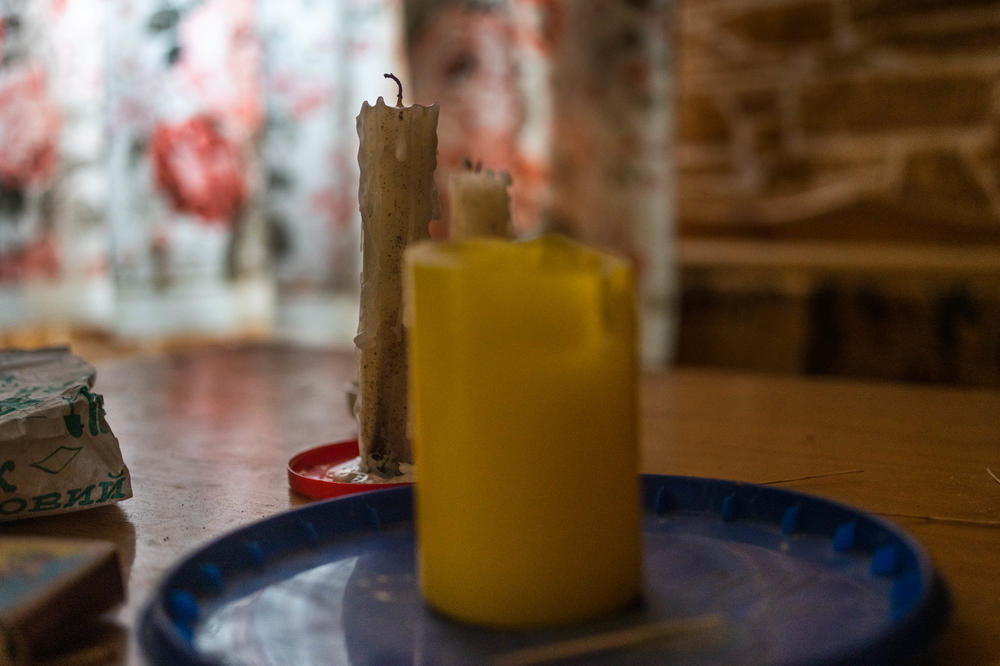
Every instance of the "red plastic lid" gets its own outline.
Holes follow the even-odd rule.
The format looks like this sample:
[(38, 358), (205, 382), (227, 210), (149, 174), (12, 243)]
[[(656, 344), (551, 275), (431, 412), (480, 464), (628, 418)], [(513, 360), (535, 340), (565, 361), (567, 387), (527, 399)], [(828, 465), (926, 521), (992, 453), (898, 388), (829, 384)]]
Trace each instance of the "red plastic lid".
[(359, 452), (357, 440), (348, 440), (322, 445), (299, 453), (290, 459), (287, 472), (289, 484), (292, 489), (313, 499), (322, 499), (401, 486), (412, 485), (408, 482), (384, 483), (356, 483), (332, 481), (325, 476), (330, 468), (348, 461), (358, 456)]

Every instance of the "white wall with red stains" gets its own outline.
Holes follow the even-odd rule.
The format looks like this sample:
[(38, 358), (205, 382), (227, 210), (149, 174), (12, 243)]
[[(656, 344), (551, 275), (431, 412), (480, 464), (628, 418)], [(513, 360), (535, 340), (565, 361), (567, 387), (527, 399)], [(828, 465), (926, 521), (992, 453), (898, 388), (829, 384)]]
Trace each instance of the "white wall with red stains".
[(349, 342), (356, 322), (359, 246), (355, 117), (363, 101), (396, 93), (381, 74), (394, 71), (404, 81), (404, 103), (440, 104), (438, 175), (444, 221), (448, 216), (446, 177), (467, 159), (512, 174), (513, 223), (520, 236), (556, 230), (633, 257), (641, 275), (649, 361), (669, 358), (674, 288), (671, 141), (672, 2), (529, 0), (356, 0), (345, 2), (282, 0), (9, 0), (0, 11), (0, 326), (58, 320), (107, 328), (126, 338), (260, 333), (309, 342)]

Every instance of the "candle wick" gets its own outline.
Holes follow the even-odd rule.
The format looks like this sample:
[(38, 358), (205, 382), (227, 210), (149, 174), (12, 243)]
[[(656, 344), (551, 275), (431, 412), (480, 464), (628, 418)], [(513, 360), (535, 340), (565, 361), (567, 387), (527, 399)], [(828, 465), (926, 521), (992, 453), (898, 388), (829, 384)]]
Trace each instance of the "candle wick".
[(391, 79), (396, 82), (398, 87), (397, 100), (396, 106), (400, 107), (403, 105), (402, 102), (403, 90), (401, 81), (392, 73), (385, 73), (383, 78)]

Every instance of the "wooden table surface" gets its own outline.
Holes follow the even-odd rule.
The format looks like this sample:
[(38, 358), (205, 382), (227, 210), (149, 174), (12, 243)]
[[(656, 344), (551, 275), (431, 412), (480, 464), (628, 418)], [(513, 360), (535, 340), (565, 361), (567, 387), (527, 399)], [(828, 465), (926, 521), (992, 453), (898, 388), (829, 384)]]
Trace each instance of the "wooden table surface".
[[(643, 376), (641, 471), (767, 482), (846, 502), (892, 520), (913, 534), (929, 552), (950, 586), (953, 602), (952, 619), (930, 658), (933, 663), (1000, 663), (1000, 484), (988, 470), (1000, 477), (1000, 391), (744, 375), (713, 371), (677, 370)], [(132, 474), (134, 497), (120, 504), (75, 513), (0, 524), (0, 535), (37, 534), (103, 538), (118, 543), (127, 575), (128, 601), (55, 663), (143, 663), (135, 638), (136, 619), (160, 578), (180, 557), (234, 528), (307, 502), (288, 488), (285, 469), (290, 455), (312, 446), (353, 436), (354, 425), (345, 408), (344, 384), (355, 375), (354, 354), (265, 346), (210, 348), (180, 354), (109, 361), (98, 366), (97, 390), (105, 395), (107, 415)]]

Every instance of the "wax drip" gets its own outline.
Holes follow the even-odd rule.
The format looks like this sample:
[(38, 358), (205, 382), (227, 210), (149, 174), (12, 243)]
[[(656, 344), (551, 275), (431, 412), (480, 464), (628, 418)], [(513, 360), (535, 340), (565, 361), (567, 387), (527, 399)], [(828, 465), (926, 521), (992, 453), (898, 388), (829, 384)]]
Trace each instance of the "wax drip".
[(395, 159), (400, 162), (405, 162), (407, 158), (407, 145), (405, 132), (400, 131), (397, 136), (397, 139), (395, 147)]

